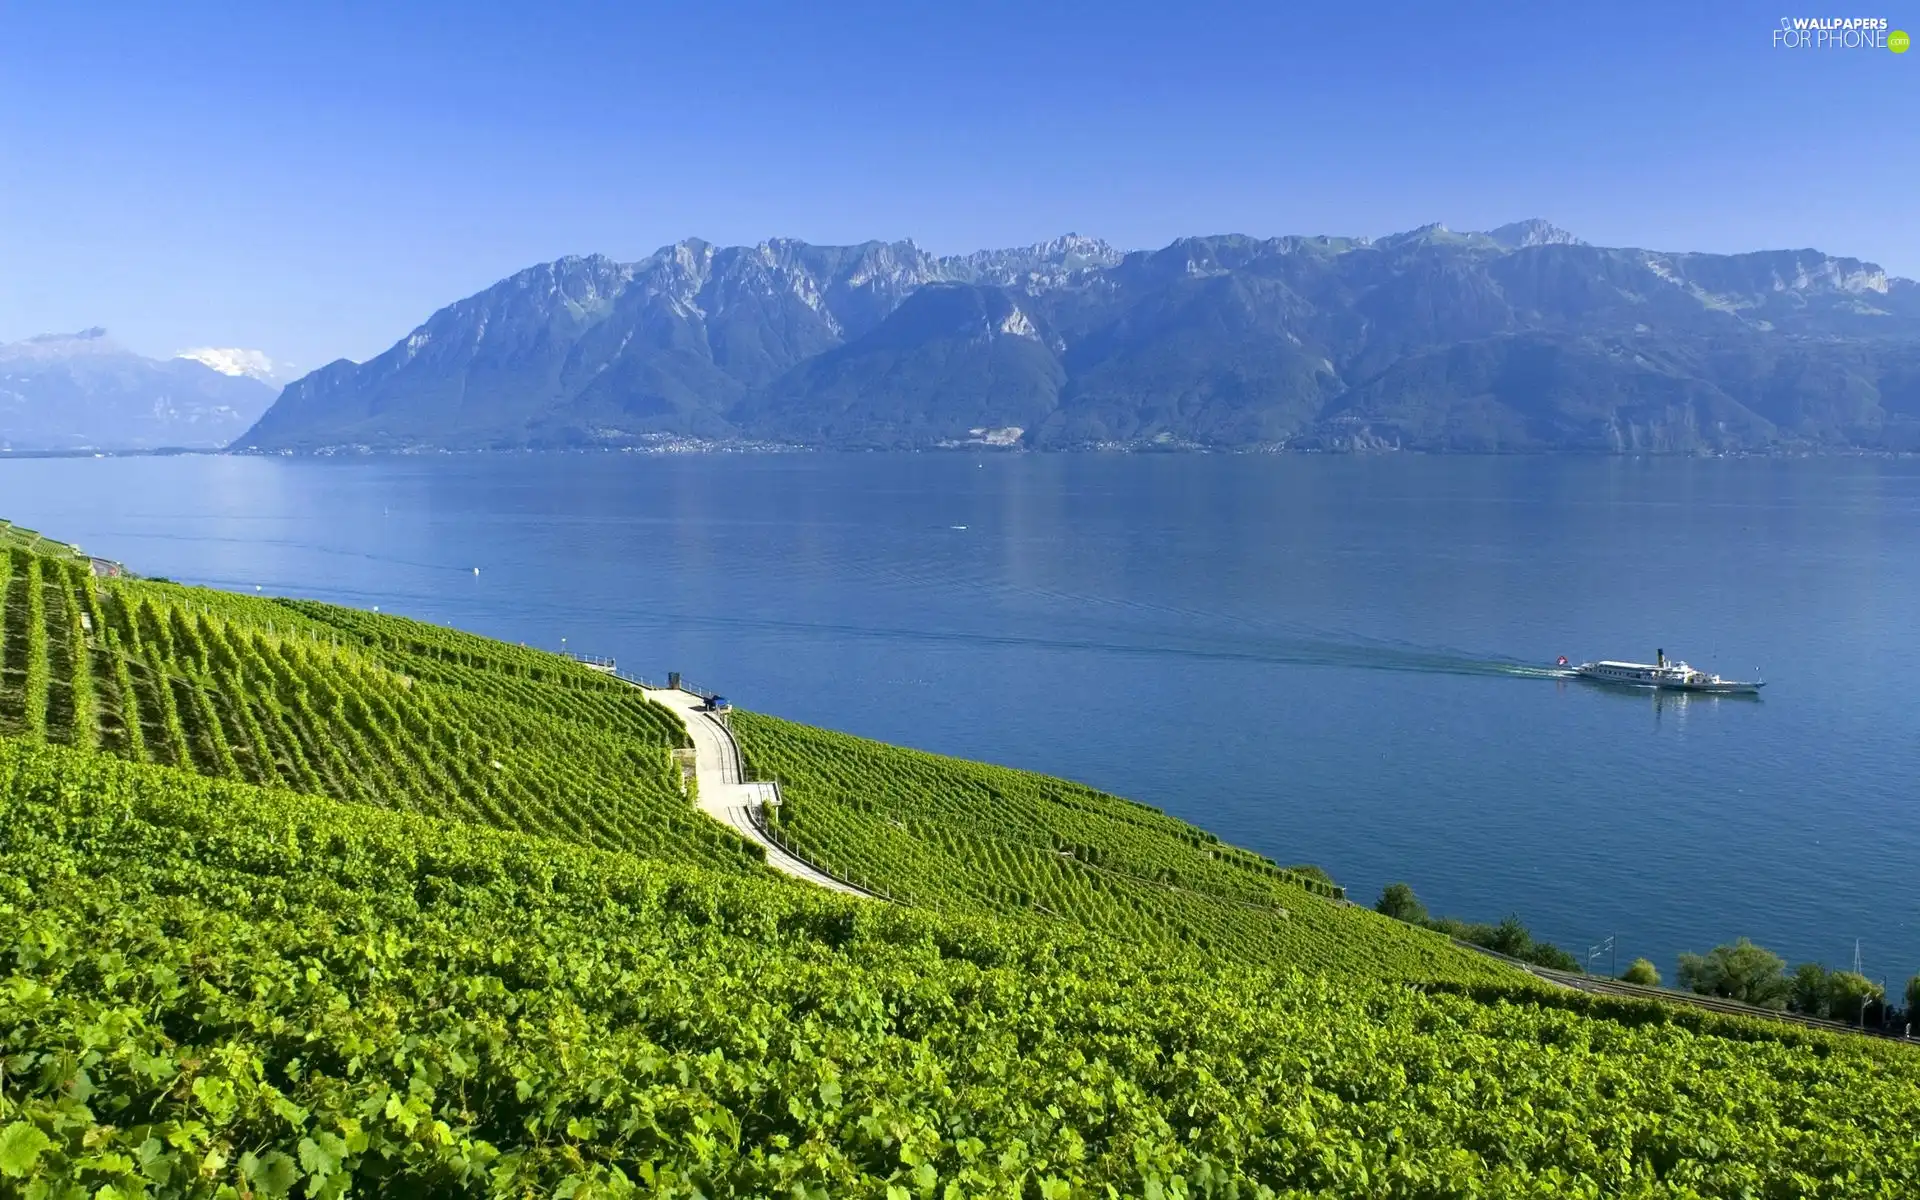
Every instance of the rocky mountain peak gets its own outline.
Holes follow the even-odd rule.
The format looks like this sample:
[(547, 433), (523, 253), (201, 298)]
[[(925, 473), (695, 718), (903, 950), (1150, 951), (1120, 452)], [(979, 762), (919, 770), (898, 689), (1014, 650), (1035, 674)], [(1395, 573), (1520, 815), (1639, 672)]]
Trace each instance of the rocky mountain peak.
[(1444, 223), (1432, 222), (1412, 229), (1383, 236), (1372, 244), (1379, 249), (1388, 250), (1406, 247), (1415, 247), (1459, 239)]
[(1571, 233), (1542, 219), (1532, 218), (1503, 225), (1487, 232), (1486, 236), (1508, 249), (1518, 249), (1546, 245), (1584, 245), (1583, 241)]
[(1059, 286), (1079, 272), (1110, 267), (1119, 263), (1124, 256), (1103, 240), (1072, 233), (1022, 247), (978, 251), (940, 259), (940, 266), (947, 277), (955, 280), (1029, 289)]
[(1835, 258), (1813, 250), (1789, 252), (1773, 265), (1773, 291), (1830, 291), (1886, 294), (1889, 289), (1889, 278), (1882, 267), (1851, 258)]

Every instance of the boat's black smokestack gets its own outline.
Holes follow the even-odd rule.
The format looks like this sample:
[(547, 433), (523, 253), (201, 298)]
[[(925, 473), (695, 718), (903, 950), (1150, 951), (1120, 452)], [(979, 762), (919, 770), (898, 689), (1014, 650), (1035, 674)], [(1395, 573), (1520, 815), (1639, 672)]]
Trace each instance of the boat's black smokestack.
[(1656, 653), (1657, 661), (1657, 665), (1661, 667), (1665, 666), (1664, 650), (1657, 648)]

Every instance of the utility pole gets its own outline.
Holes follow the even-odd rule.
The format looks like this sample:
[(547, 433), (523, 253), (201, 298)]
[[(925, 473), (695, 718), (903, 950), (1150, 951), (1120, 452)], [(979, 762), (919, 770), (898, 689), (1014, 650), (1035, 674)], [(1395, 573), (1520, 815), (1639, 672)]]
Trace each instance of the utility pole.
[[(1852, 971), (1857, 976), (1862, 976), (1861, 947), (1861, 939), (1856, 938)], [(1858, 1017), (1859, 1027), (1864, 1033), (1864, 1014), (1870, 997), (1863, 992)]]
[(1614, 956), (1610, 961), (1611, 966), (1617, 967), (1617, 955), (1614, 949), (1614, 937), (1611, 933), (1607, 938), (1600, 943), (1590, 945), (1587, 950), (1586, 963), (1586, 972), (1590, 974), (1595, 961), (1603, 952)]

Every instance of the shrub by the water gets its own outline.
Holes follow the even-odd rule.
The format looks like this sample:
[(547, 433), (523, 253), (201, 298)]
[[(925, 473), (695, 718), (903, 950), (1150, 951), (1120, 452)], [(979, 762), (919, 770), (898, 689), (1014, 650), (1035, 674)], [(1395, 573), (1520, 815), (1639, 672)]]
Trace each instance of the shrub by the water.
[(1624, 982), (1651, 987), (1661, 986), (1661, 977), (1655, 965), (1649, 960), (1643, 957), (1635, 959), (1621, 976)]
[(1427, 911), (1419, 901), (1412, 888), (1404, 883), (1394, 883), (1386, 886), (1375, 906), (1376, 910), (1394, 919), (1414, 924), (1425, 925), (1429, 919)]

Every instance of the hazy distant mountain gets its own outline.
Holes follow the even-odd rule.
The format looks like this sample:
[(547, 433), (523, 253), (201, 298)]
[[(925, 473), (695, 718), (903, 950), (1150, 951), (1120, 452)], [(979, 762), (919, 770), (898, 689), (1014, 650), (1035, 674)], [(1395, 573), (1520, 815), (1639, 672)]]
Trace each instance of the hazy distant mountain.
[(97, 327), (74, 334), (48, 334), (0, 346), (0, 446), (12, 451), (219, 448), (246, 430), (273, 403), (275, 389), (256, 379), (221, 371), (187, 357), (158, 361), (126, 350)]
[(727, 249), (689, 240), (625, 265), (599, 256), (541, 264), (445, 309), (369, 363), (337, 362), (294, 382), (238, 446), (265, 449), (623, 445), (658, 434), (772, 440), (823, 446), (929, 446), (986, 439), (1044, 448), (1146, 445), (1347, 449), (1665, 451), (1815, 447), (1920, 448), (1920, 286), (1862, 262), (1806, 250), (1714, 255), (1594, 247), (1541, 220), (1471, 234), (1434, 225), (1382, 238), (1212, 236), (1123, 255), (1100, 241), (1072, 235), (1024, 248), (936, 258), (908, 242), (825, 248), (787, 240)]

